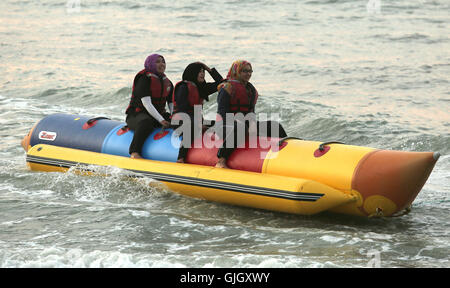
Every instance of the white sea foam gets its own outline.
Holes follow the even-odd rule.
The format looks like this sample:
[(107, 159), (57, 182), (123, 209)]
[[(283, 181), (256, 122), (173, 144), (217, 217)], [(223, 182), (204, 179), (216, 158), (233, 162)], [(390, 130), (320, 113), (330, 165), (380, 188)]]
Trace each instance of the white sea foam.
[(323, 235), (325, 236), (321, 236), (320, 239), (322, 239), (324, 241), (332, 243), (337, 243), (342, 241), (346, 239), (342, 237), (340, 237), (329, 235)]

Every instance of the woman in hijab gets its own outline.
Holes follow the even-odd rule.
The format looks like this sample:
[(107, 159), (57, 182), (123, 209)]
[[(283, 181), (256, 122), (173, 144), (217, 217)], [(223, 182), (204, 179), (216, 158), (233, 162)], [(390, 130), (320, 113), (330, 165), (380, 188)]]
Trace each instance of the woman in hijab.
[[(183, 163), (189, 146), (194, 140), (195, 127), (197, 127), (200, 132), (203, 126), (203, 119), (202, 115), (196, 115), (199, 117), (194, 117), (194, 107), (198, 105), (202, 107), (204, 100), (209, 101), (209, 96), (217, 91), (217, 86), (223, 79), (222, 77), (215, 68), (210, 68), (202, 62), (196, 62), (188, 65), (185, 69), (182, 76), (182, 81), (178, 82), (175, 86), (172, 103), (173, 101), (174, 108), (172, 120), (190, 121), (190, 137), (187, 137), (186, 130), (183, 134), (183, 141), (178, 158), (178, 163)], [(205, 80), (205, 69), (216, 82), (207, 83)], [(195, 119), (199, 123), (193, 123)], [(181, 113), (185, 113), (182, 118)]]
[[(246, 138), (250, 132), (253, 135), (285, 138), (287, 135), (280, 123), (273, 123), (278, 125), (278, 133), (272, 133), (269, 128), (273, 126), (270, 120), (266, 122), (264, 127), (268, 128), (266, 133), (261, 133), (262, 122), (256, 122), (255, 107), (258, 97), (258, 93), (255, 87), (249, 81), (253, 72), (251, 63), (244, 60), (236, 60), (231, 66), (227, 76), (226, 81), (218, 86), (219, 92), (217, 99), (218, 103), (218, 108), (216, 125), (219, 129), (219, 133), (223, 132), (222, 135), (229, 135), (233, 132), (234, 145), (232, 145), (226, 136), (222, 137), (224, 140), (217, 154), (218, 160), (216, 167), (223, 168), (228, 168), (226, 164), (228, 158), (234, 150), (240, 144), (238, 140), (245, 140), (238, 138), (237, 131), (245, 131)], [(232, 123), (226, 123), (226, 113), (231, 113), (235, 115), (241, 112), (247, 121), (237, 121), (235, 117)], [(226, 124), (231, 124), (233, 131), (227, 131)]]
[(169, 103), (169, 111), (171, 111), (171, 97), (173, 90), (173, 83), (167, 78), (165, 74), (166, 65), (164, 57), (158, 54), (152, 54), (146, 58), (144, 65), (144, 69), (137, 73), (134, 79), (133, 84), (132, 93), (129, 105), (126, 111), (127, 116), (126, 121), (129, 128), (134, 131), (134, 136), (129, 148), (129, 152), (132, 158), (142, 158), (142, 147), (145, 141), (155, 128), (162, 126), (166, 128), (170, 126), (169, 120), (171, 115), (166, 110), (166, 103)]

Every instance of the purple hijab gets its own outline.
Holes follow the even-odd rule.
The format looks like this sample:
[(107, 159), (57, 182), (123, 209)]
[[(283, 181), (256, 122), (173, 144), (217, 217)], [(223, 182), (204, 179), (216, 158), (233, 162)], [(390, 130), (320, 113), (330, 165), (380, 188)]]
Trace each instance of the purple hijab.
[[(145, 61), (144, 66), (146, 70), (147, 71), (155, 74), (159, 74), (157, 71), (156, 66), (156, 62), (159, 57), (163, 57), (162, 58), (165, 63), (165, 60), (163, 56), (158, 54), (152, 54), (148, 56)], [(164, 72), (163, 74), (160, 76), (164, 76)]]

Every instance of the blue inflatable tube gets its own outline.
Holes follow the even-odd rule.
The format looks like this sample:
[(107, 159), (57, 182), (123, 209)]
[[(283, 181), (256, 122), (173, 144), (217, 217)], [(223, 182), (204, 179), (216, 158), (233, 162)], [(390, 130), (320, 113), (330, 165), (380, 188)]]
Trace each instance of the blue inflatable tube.
[[(121, 156), (130, 157), (128, 150), (134, 135), (133, 130), (123, 129), (126, 125), (125, 123), (100, 117), (96, 118), (91, 118), (79, 115), (61, 114), (54, 114), (46, 117), (39, 122), (34, 129), (30, 138), (30, 145), (33, 146), (40, 143), (70, 148)], [(175, 136), (172, 129), (164, 129), (158, 128), (149, 136), (144, 144), (141, 154), (144, 158), (161, 161), (176, 162), (181, 144), (181, 137)]]
[[(178, 157), (179, 150), (181, 143), (180, 137), (175, 137), (173, 129), (166, 129), (156, 128), (153, 132), (147, 139), (144, 144), (142, 150), (142, 158), (170, 162), (176, 162)], [(129, 147), (132, 141), (134, 134), (134, 132), (130, 130), (122, 134), (121, 131), (124, 125), (122, 125), (112, 129), (108, 135), (106, 136), (102, 145), (102, 153), (128, 157), (130, 157), (129, 151)]]

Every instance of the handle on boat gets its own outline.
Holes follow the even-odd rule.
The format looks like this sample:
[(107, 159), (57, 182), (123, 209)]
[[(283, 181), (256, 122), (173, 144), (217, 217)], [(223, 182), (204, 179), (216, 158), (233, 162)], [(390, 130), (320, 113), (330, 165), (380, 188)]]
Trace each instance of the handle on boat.
[(327, 142), (324, 142), (320, 144), (318, 149), (321, 151), (323, 151), (324, 150), (326, 145), (333, 144), (345, 144), (345, 143), (337, 141), (331, 141)]
[[(104, 119), (110, 120), (108, 119), (110, 118), (104, 117), (94, 117), (96, 118), (92, 118), (86, 121), (82, 127), (84, 131), (85, 130), (86, 130), (96, 125), (97, 121)], [(79, 119), (78, 117), (77, 119)]]
[[(324, 142), (320, 144), (318, 149), (321, 151), (323, 151), (324, 150), (326, 145), (333, 144), (345, 144), (345, 143), (338, 141), (327, 141), (329, 142)], [(286, 140), (293, 139), (299, 140), (303, 140), (305, 139), (294, 137), (285, 137), (281, 139), (280, 139), (278, 143), (278, 146), (281, 146)]]
[(97, 117), (89, 119), (86, 123), (89, 125), (91, 125), (96, 121), (100, 120), (105, 119), (109, 120), (109, 118), (105, 117)]
[(285, 137), (281, 139), (280, 139), (278, 143), (278, 146), (281, 146), (282, 145), (284, 141), (291, 139), (301, 140), (305, 140), (304, 139), (295, 137)]

